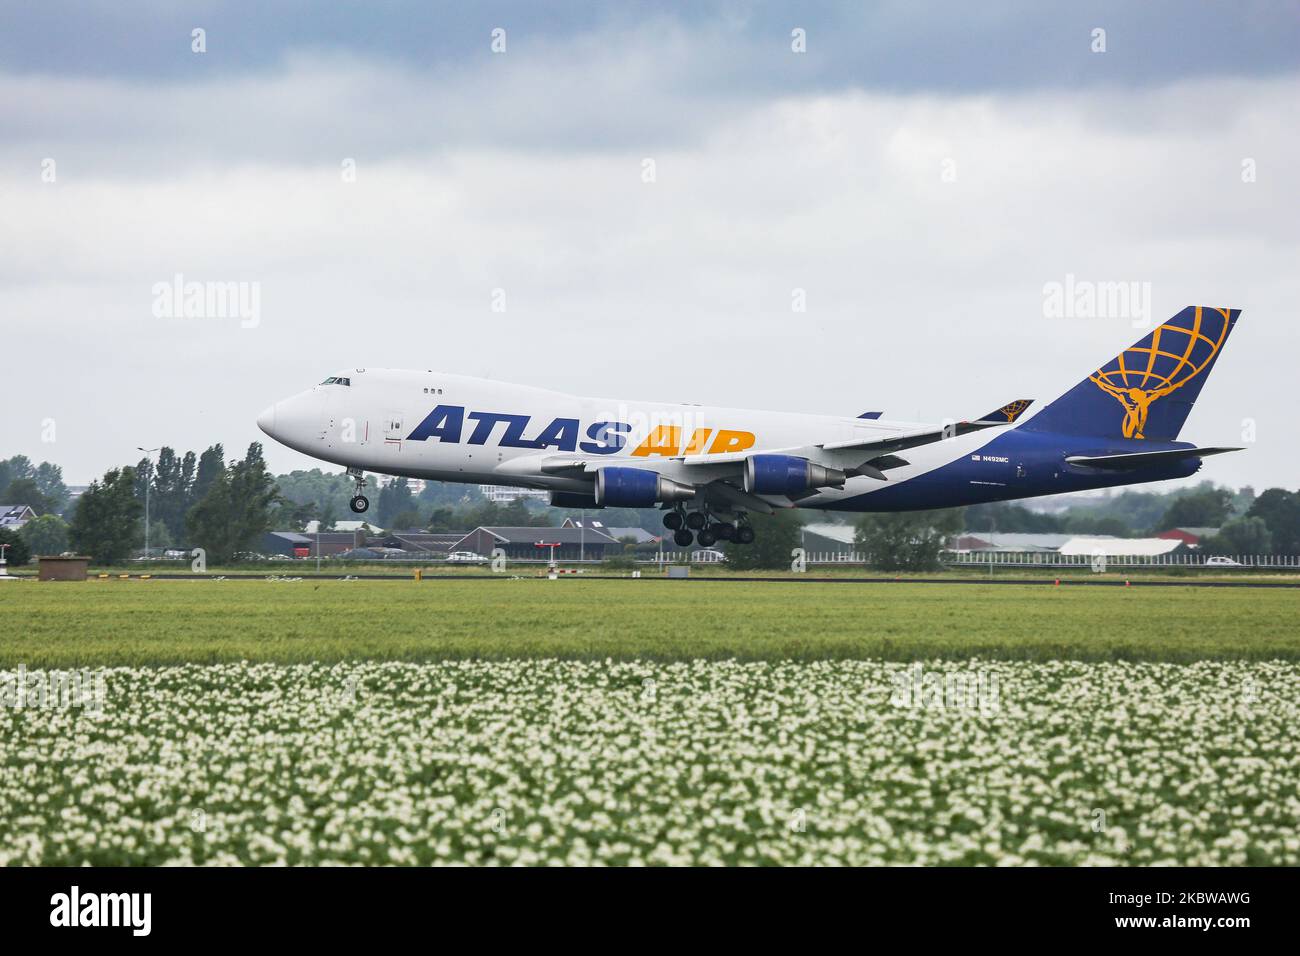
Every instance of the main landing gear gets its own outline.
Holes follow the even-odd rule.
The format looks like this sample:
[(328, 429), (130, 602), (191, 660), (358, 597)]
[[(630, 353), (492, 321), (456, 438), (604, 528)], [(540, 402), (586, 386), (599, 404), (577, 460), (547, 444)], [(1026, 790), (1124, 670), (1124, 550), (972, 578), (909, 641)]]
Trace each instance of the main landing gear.
[(368, 509), (370, 504), (368, 498), (361, 493), (366, 484), (363, 471), (349, 468), (347, 473), (354, 478), (356, 494), (350, 499), (350, 507), (353, 512), (358, 514), (365, 513)]
[(674, 532), (673, 539), (678, 547), (689, 547), (695, 540), (703, 547), (710, 547), (720, 541), (731, 541), (738, 544), (751, 544), (755, 539), (755, 533), (743, 515), (734, 523), (717, 520), (711, 515), (701, 510), (686, 512), (679, 507), (664, 514), (663, 521), (665, 527)]

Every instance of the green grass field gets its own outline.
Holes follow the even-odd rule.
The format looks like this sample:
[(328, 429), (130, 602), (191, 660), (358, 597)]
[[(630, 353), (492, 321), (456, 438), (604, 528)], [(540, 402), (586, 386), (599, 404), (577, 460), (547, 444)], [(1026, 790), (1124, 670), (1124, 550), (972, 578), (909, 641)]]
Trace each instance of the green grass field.
[(0, 613), (6, 623), (0, 666), (56, 667), (265, 661), (274, 662), (539, 658), (680, 660), (697, 658), (755, 660), (988, 658), (1014, 660), (1139, 660), (1181, 662), (1201, 659), (1300, 660), (1300, 592), (1288, 590), (1016, 586), (798, 583), (500, 578), (484, 581), (148, 580), (10, 584), (0, 589)]
[[(483, 580), (118, 580), (0, 585), (0, 805), (0, 865), (361, 864), (836, 864), (1297, 865), (1300, 855), (1295, 829), (1300, 590), (956, 584), (543, 579), (498, 576)], [(75, 697), (52, 682), (86, 670)]]

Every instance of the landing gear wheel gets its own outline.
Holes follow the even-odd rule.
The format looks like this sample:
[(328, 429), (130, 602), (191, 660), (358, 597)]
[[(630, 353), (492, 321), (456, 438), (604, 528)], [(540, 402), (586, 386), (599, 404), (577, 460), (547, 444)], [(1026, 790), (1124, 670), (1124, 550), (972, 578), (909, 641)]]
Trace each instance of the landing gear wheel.
[(719, 540), (726, 541), (734, 540), (734, 536), (736, 531), (736, 527), (729, 523), (721, 522), (712, 526), (713, 531)]
[(683, 548), (688, 547), (692, 544), (694, 535), (688, 530), (680, 529), (675, 531), (673, 538), (676, 545)]
[(732, 540), (739, 544), (750, 544), (754, 542), (756, 536), (754, 530), (748, 525), (742, 525), (736, 528), (736, 529)]
[(704, 528), (706, 524), (706, 518), (702, 511), (692, 511), (686, 517), (686, 524), (688, 528), (697, 531)]
[(353, 512), (358, 514), (366, 512), (369, 507), (369, 501), (364, 495), (357, 495), (350, 499), (350, 507)]
[(683, 515), (679, 512), (675, 511), (670, 511), (663, 516), (663, 523), (666, 528), (676, 531), (683, 527), (684, 519)]
[(698, 531), (697, 537), (698, 543), (703, 547), (710, 547), (717, 542), (718, 536), (712, 527)]

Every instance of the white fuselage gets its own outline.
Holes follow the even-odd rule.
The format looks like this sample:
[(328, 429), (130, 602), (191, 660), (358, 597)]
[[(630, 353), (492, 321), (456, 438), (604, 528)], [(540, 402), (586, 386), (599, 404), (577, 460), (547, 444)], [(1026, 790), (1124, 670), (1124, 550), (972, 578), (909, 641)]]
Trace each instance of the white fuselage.
[[(885, 437), (917, 427), (912, 423), (695, 405), (580, 397), (556, 391), (431, 371), (354, 368), (270, 407), (258, 418), (259, 427), (276, 440), (307, 455), (355, 470), (443, 481), (514, 485), (559, 491), (588, 489), (591, 482), (543, 471), (543, 464), (559, 455), (579, 455), (594, 463), (646, 468), (686, 483), (704, 478), (697, 457), (774, 449), (814, 451), (820, 444)], [(925, 472), (986, 444), (994, 435), (983, 432), (908, 451), (908, 464), (890, 473), (890, 484)], [(843, 489), (824, 489), (799, 504), (833, 508), (835, 500), (872, 492), (884, 484), (868, 477), (850, 478)], [(697, 463), (690, 471), (677, 458), (694, 455)]]

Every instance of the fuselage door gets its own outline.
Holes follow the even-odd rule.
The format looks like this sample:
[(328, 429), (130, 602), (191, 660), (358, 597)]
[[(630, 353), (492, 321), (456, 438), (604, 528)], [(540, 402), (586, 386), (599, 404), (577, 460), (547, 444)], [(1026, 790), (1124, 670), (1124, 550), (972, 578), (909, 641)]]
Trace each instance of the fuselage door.
[(385, 413), (383, 424), (385, 443), (400, 443), (404, 437), (403, 424), (403, 414), (399, 411), (394, 410)]

